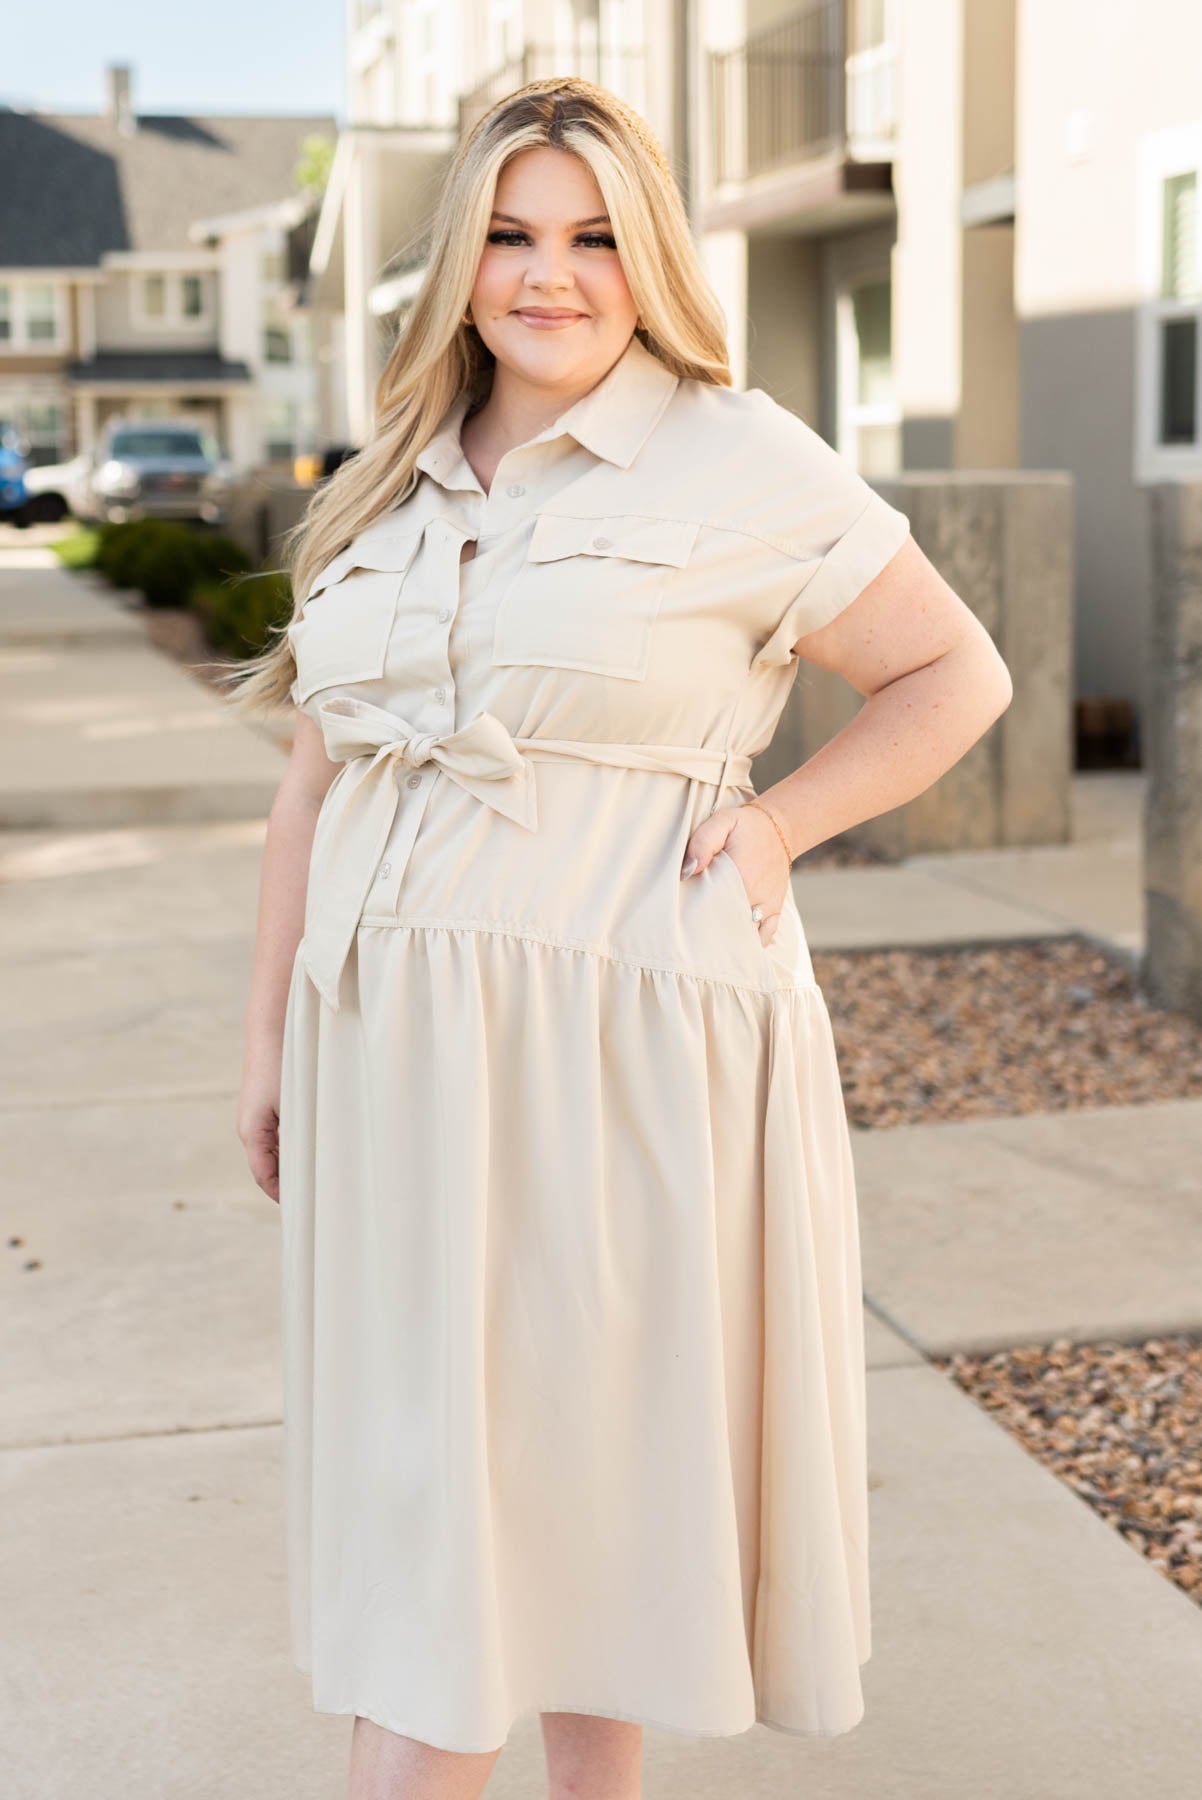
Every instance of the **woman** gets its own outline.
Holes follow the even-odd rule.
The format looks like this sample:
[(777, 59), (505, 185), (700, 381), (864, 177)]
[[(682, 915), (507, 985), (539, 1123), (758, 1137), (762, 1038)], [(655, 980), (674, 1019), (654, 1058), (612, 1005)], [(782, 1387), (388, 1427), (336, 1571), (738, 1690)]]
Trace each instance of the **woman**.
[[(803, 1735), (837, 1735), (859, 1721), (869, 1636), (862, 1314), (853, 1170), (833, 1042), (789, 880), (798, 853), (926, 789), (1005, 710), (1009, 678), (987, 635), (913, 544), (907, 525), (816, 433), (761, 392), (731, 389), (721, 313), (701, 271), (667, 162), (642, 121), (610, 93), (574, 78), (531, 83), (486, 114), (456, 158), (434, 222), (427, 275), (380, 381), (374, 438), (316, 494), (297, 541), (294, 621), (244, 682), (245, 702), (296, 701), (296, 743), (270, 818), (239, 1125), (256, 1181), (282, 1203), (286, 1474), (294, 1656), (321, 1711), (352, 1714), (352, 1794), (477, 1795), (517, 1715), (540, 1711), (553, 1793), (637, 1795), (642, 1726), (731, 1735), (756, 1722)], [(769, 743), (801, 657), (841, 671), (868, 703), (819, 756), (757, 798), (749, 761)]]

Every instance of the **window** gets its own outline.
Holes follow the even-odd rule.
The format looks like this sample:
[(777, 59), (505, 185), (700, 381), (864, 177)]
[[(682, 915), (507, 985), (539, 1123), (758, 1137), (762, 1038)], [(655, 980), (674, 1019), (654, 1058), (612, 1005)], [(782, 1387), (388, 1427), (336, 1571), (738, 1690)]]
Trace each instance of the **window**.
[(1202, 473), (1202, 261), (1202, 127), (1192, 126), (1155, 134), (1141, 146), (1141, 278), (1145, 298), (1136, 311), (1136, 481), (1151, 482), (1177, 478), (1197, 479)]
[(209, 314), (209, 293), (206, 276), (200, 272), (165, 271), (143, 274), (133, 282), (135, 319), (144, 327), (160, 327), (166, 331), (189, 327), (207, 319)]
[(263, 453), (267, 462), (290, 462), (297, 453), (297, 403), (289, 398), (265, 399), (263, 410)]
[[(1198, 396), (1197, 392), (1199, 309), (1163, 315), (1160, 322), (1160, 377), (1158, 437), (1159, 445), (1195, 445), (1198, 441)], [(1188, 303), (1202, 298), (1199, 263), (1198, 226), (1198, 171), (1193, 170), (1166, 178), (1162, 192), (1162, 251), (1161, 292), (1163, 299)]]
[(110, 453), (113, 458), (148, 459), (178, 457), (203, 458), (208, 452), (201, 430), (167, 429), (157, 431), (143, 427), (131, 427), (115, 430), (110, 441)]
[(54, 287), (50, 284), (31, 284), (26, 291), (26, 324), (27, 336), (31, 341), (44, 342), (54, 342), (57, 337), (57, 317)]
[(888, 275), (851, 279), (837, 298), (836, 309), (838, 352), (836, 381), (840, 408), (837, 448), (865, 478), (895, 474), (900, 466), (900, 411), (896, 397), (892, 344), (892, 287)]
[(57, 283), (46, 281), (7, 281), (0, 285), (0, 346), (18, 352), (60, 344), (62, 336), (60, 299), (61, 291)]
[(264, 353), (266, 362), (287, 364), (293, 361), (291, 335), (286, 326), (269, 322), (264, 331)]

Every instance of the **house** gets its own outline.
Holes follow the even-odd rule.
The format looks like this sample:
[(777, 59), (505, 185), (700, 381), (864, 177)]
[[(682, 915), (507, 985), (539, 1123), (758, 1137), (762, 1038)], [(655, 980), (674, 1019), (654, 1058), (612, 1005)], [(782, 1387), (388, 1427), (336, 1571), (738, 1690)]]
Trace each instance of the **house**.
[(651, 122), (674, 163), (706, 269), (727, 315), (735, 382), (763, 387), (821, 431), (869, 479), (922, 470), (1070, 470), (1076, 491), (1076, 687), (1079, 695), (1123, 696), (1140, 711), (1151, 574), (1146, 487), (1155, 480), (1202, 480), (1202, 245), (1198, 196), (1202, 173), (1202, 11), (1193, 0), (1056, 0), (704, 0), (582, 0), (567, 11), (552, 1), (347, 0), (349, 107), (314, 242), (312, 296), (343, 316), (345, 395), (326, 432), (361, 443), (370, 429), (374, 384), (423, 269), (422, 237), (436, 185), (460, 137), (491, 102), (537, 75), (578, 71), (622, 94)]
[(316, 199), (298, 186), (297, 169), (307, 139), (337, 132), (333, 117), (150, 115), (134, 111), (129, 67), (108, 68), (107, 107), (96, 114), (56, 114), (0, 108), (0, 412), (29, 441), (33, 463), (61, 461), (88, 450), (112, 415), (189, 416), (213, 431), (224, 453), (242, 468), (317, 448), (317, 346), (320, 311), (301, 307), (316, 215)]

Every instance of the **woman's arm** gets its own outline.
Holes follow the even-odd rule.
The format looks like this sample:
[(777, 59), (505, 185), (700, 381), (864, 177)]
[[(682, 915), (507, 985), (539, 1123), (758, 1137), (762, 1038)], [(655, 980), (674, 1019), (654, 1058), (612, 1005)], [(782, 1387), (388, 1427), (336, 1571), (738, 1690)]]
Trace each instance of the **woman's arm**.
[(687, 844), (686, 874), (703, 868), (724, 847), (740, 869), (750, 899), (764, 905), (761, 941), (771, 943), (787, 891), (791, 860), (838, 833), (914, 798), (957, 762), (1008, 707), (1013, 691), (1008, 669), (985, 629), (909, 536), (877, 576), (827, 624), (801, 638), (793, 648), (808, 662), (837, 671), (867, 699), (854, 718), (797, 770), (756, 796), (778, 824), (785, 844), (759, 806), (722, 807), (699, 824)]
[(915, 798), (953, 766), (1009, 706), (1013, 691), (1009, 670), (985, 629), (910, 537), (879, 574), (834, 620), (798, 641), (795, 649), (807, 662), (836, 671), (867, 699), (855, 716), (801, 767), (759, 796), (779, 821), (794, 858), (832, 836)]
[(316, 822), (326, 792), (342, 765), (327, 758), (320, 729), (305, 713), (298, 711), (291, 755), (269, 814), (261, 869), (255, 952), (246, 1021), (244, 1058), (236, 1125), (256, 1183), (278, 1203), (278, 1129), (284, 1020), (293, 964), (303, 930), (308, 868)]

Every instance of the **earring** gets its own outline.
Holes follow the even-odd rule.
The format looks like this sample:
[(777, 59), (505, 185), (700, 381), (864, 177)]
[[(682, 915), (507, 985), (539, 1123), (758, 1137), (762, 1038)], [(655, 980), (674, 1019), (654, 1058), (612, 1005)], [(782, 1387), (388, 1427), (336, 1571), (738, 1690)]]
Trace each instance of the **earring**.
[(461, 324), (469, 326), (474, 325), (474, 319), (471, 314), (470, 301), (461, 319)]

